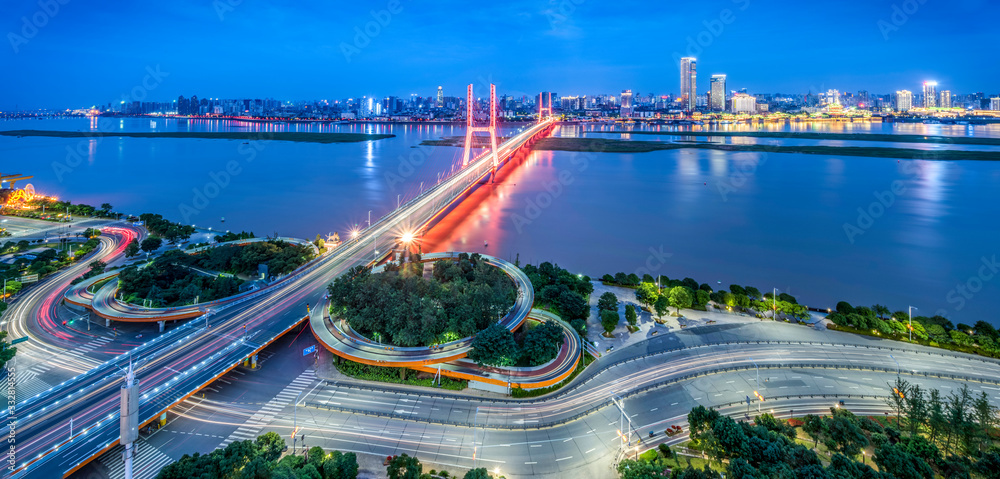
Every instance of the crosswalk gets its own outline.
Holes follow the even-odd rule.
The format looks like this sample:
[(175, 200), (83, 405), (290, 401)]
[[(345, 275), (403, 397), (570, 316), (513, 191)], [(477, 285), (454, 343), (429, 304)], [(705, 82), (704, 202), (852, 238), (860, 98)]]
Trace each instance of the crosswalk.
[(51, 385), (38, 378), (38, 374), (30, 368), (26, 369), (15, 369), (14, 381), (16, 396), (20, 401), (30, 398), (51, 388)]
[(224, 448), (233, 442), (247, 440), (255, 440), (262, 429), (268, 424), (288, 405), (293, 402), (300, 393), (307, 387), (316, 381), (315, 370), (307, 369), (242, 425), (220, 444), (219, 448)]
[[(171, 458), (140, 438), (133, 445), (135, 455), (133, 459), (133, 479), (153, 479), (163, 467), (172, 462)], [(109, 479), (124, 479), (125, 475), (123, 455), (124, 447), (119, 445), (100, 456), (99, 460), (109, 471)]]
[(111, 339), (106, 337), (101, 336), (70, 351), (70, 352), (79, 356), (86, 357), (86, 353), (88, 353), (98, 348), (103, 346), (107, 343), (111, 341)]

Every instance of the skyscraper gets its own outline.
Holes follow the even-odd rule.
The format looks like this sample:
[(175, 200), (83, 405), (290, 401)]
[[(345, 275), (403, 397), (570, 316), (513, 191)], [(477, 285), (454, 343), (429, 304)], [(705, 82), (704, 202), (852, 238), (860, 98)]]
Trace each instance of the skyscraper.
[(943, 108), (951, 108), (952, 105), (951, 94), (950, 90), (945, 90), (940, 92), (940, 101), (938, 107)]
[(727, 76), (724, 74), (715, 74), (711, 76), (710, 103), (711, 110), (716, 111), (724, 111), (726, 108), (726, 84)]
[(1000, 111), (1000, 97), (993, 97), (995, 98), (990, 98), (990, 109), (994, 111)]
[(896, 91), (896, 110), (902, 112), (907, 111), (912, 108), (912, 92), (906, 90)]
[(623, 90), (621, 94), (620, 111), (620, 116), (624, 118), (628, 118), (632, 117), (633, 111), (632, 95), (633, 96), (632, 90), (628, 90)]
[(925, 81), (923, 85), (924, 105), (923, 103), (924, 108), (933, 108), (936, 106), (937, 94), (936, 90), (937, 82)]
[(437, 90), (437, 107), (440, 107), (439, 108), (444, 106), (444, 99), (443, 90), (442, 86), (439, 86)]
[(680, 64), (681, 86), (681, 93), (682, 107), (687, 110), (694, 110), (696, 105), (696, 58), (692, 57), (682, 57)]

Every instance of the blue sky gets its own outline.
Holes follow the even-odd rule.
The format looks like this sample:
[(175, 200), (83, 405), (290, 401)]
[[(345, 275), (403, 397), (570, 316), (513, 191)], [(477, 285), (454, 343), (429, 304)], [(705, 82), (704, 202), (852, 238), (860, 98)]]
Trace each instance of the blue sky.
[[(441, 84), (449, 95), (460, 96), (465, 84), (475, 83), (481, 93), (491, 79), (503, 94), (532, 94), (542, 90), (568, 94), (614, 93), (628, 87), (641, 93), (678, 93), (677, 57), (697, 52), (700, 92), (706, 91), (711, 73), (727, 73), (730, 89), (747, 88), (753, 92), (798, 92), (826, 90), (888, 92), (903, 89), (917, 91), (925, 78), (939, 81), (939, 90), (1000, 92), (1000, 30), (995, 25), (1000, 2), (984, 0), (884, 0), (821, 2), (746, 0), (686, 1), (511, 0), (481, 4), (455, 1), (283, 2), (252, 0), (133, 2), (77, 0), (46, 0), (59, 7), (44, 9), (37, 0), (18, 2), (2, 0), (4, 43), (0, 48), (0, 109), (78, 107), (115, 101), (142, 85), (148, 67), (167, 74), (141, 91), (147, 100), (168, 101), (180, 95), (223, 98), (334, 99), (365, 95), (431, 96)], [(366, 30), (377, 33), (366, 40), (355, 32)], [(39, 27), (25, 29), (25, 18)]]

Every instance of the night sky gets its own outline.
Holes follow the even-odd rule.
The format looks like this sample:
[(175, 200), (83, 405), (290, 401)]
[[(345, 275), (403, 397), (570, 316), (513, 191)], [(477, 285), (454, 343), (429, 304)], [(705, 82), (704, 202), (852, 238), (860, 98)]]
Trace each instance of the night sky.
[[(830, 89), (884, 93), (905, 89), (917, 92), (923, 79), (938, 80), (940, 91), (997, 93), (1000, 89), (1000, 29), (996, 26), (1000, 5), (996, 0), (878, 0), (822, 2), (745, 0), (687, 1), (510, 0), (491, 2), (452, 1), (284, 2), (245, 0), (134, 2), (76, 0), (46, 0), (59, 7), (52, 16), (35, 1), (3, 1), (2, 27), (7, 43), (1, 48), (0, 109), (74, 108), (119, 101), (143, 83), (148, 68), (168, 74), (141, 91), (146, 101), (170, 101), (179, 95), (222, 98), (335, 99), (365, 95), (432, 96), (441, 84), (448, 96), (460, 96), (465, 84), (476, 83), (481, 93), (492, 79), (503, 94), (530, 95), (542, 90), (568, 94), (615, 93), (627, 87), (641, 93), (676, 94), (679, 89), (677, 58), (693, 52), (698, 59), (698, 93), (706, 91), (711, 73), (728, 73), (730, 89), (746, 88), (755, 93), (824, 91)], [(371, 13), (383, 10), (381, 26)], [(23, 17), (41, 27), (25, 27)], [(357, 35), (368, 28), (370, 39)]]

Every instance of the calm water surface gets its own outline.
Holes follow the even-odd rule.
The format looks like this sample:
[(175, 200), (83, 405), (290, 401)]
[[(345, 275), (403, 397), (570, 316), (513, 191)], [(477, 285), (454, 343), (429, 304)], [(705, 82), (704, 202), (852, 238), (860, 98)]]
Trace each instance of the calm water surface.
[[(424, 251), (451, 249), (483, 252), (527, 262), (553, 261), (569, 269), (597, 276), (622, 271), (692, 277), (717, 287), (737, 283), (790, 292), (806, 304), (826, 307), (843, 298), (857, 304), (885, 303), (895, 311), (914, 304), (925, 314), (940, 313), (969, 325), (979, 319), (1000, 323), (992, 308), (1000, 293), (992, 259), (1000, 253), (1000, 169), (995, 163), (974, 161), (944, 162), (789, 154), (769, 154), (684, 150), (635, 154), (537, 152), (481, 189), (424, 238)], [(192, 121), (127, 119), (99, 126), (104, 131), (336, 131), (396, 134), (395, 138), (371, 142), (327, 145), (283, 142), (244, 145), (242, 141), (120, 138), (77, 139), (0, 137), (0, 171), (33, 174), (36, 189), (78, 202), (97, 204), (107, 201), (129, 214), (151, 211), (201, 226), (305, 237), (347, 229), (381, 215), (431, 183), (462, 160), (460, 147), (415, 147), (424, 139), (464, 135), (461, 126), (423, 125), (311, 125)], [(853, 132), (1000, 137), (1000, 127), (905, 124), (765, 125), (774, 130)], [(74, 119), (0, 122), (0, 129), (97, 130), (94, 122)], [(747, 138), (735, 140), (787, 145), (860, 143)], [(570, 125), (557, 128), (556, 136), (583, 136), (585, 127)], [(860, 145), (936, 148), (927, 144), (864, 144)], [(668, 136), (632, 135), (632, 140), (671, 140)], [(221, 174), (233, 160), (240, 166), (238, 175)], [(723, 128), (745, 130), (746, 126), (734, 125)], [(945, 146), (973, 150), (990, 148)]]

